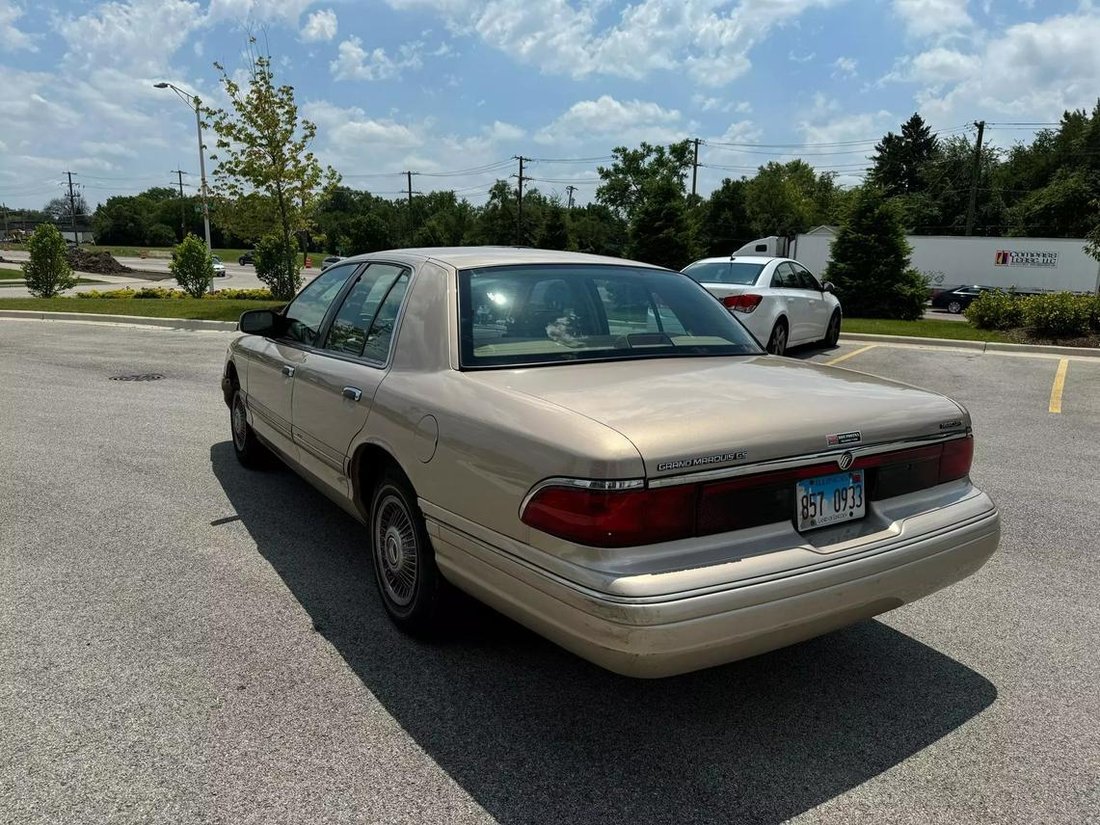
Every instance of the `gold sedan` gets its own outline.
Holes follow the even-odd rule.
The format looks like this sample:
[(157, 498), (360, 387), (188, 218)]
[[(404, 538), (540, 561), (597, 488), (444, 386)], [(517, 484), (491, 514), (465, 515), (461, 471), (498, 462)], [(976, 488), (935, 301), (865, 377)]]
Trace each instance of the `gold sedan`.
[(446, 587), (458, 587), (585, 658), (622, 674), (653, 677), (690, 671), (774, 649), (892, 609), (958, 581), (980, 568), (998, 546), (1000, 520), (992, 501), (968, 479), (974, 443), (967, 411), (943, 396), (858, 373), (767, 355), (734, 317), (700, 286), (682, 274), (647, 265), (597, 256), (512, 248), (454, 248), (382, 252), (342, 260), (321, 272), (282, 312), (246, 312), (228, 352), (223, 381), (235, 452), (251, 467), (275, 454), (363, 523), (381, 598), (393, 621), (411, 633), (428, 633), (441, 622)]

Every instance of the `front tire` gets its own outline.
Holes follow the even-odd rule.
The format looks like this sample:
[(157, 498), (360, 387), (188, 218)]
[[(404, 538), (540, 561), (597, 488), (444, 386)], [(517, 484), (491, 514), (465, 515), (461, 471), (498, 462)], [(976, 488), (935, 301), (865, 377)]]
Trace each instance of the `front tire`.
[(400, 473), (391, 469), (384, 474), (373, 495), (370, 522), (371, 554), (378, 589), (384, 606), (395, 624), (404, 632), (421, 637), (431, 635), (437, 628), (446, 584), (437, 568), (433, 550), (412, 488)]
[(947, 306), (948, 312), (954, 314), (958, 314), (962, 312), (963, 308), (961, 302), (957, 301), (951, 301)]
[(230, 407), (231, 436), (235, 454), (241, 465), (251, 469), (259, 469), (267, 466), (271, 456), (269, 450), (260, 442), (247, 420), (247, 411), (240, 387), (235, 387)]
[(781, 318), (773, 328), (766, 347), (767, 352), (774, 355), (783, 356), (787, 350), (788, 332), (786, 324)]
[(841, 316), (839, 312), (834, 312), (827, 328), (825, 337), (823, 340), (824, 345), (829, 348), (833, 348), (838, 345), (841, 325)]

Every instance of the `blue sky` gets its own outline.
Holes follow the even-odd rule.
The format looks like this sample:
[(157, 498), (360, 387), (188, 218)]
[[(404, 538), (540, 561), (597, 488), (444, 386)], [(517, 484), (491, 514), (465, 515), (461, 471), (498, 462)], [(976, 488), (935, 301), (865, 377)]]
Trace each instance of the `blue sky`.
[[(248, 25), (265, 32), (281, 80), (295, 85), (303, 112), (319, 125), (317, 152), (355, 187), (390, 193), (404, 186), (403, 169), (415, 170), (415, 189), (456, 188), (477, 203), (494, 178), (514, 173), (513, 154), (546, 159), (603, 158), (617, 145), (702, 138), (700, 188), (705, 194), (725, 176), (741, 176), (767, 160), (802, 156), (848, 183), (859, 181), (875, 140), (918, 109), (941, 134), (961, 133), (977, 118), (1000, 124), (1055, 121), (1065, 108), (1092, 107), (1100, 91), (1100, 4), (1076, 0), (308, 0), (0, 0), (0, 200), (10, 206), (38, 206), (59, 193), (64, 170), (74, 170), (90, 203), (172, 182), (171, 169), (199, 172), (193, 122), (184, 104), (151, 84), (166, 79), (217, 103), (220, 97), (212, 61), (239, 69)], [(582, 202), (593, 197), (598, 160), (532, 163), (527, 169), (543, 192), (561, 192), (572, 181)], [(1001, 147), (1029, 137), (1031, 128), (997, 125), (986, 134)]]

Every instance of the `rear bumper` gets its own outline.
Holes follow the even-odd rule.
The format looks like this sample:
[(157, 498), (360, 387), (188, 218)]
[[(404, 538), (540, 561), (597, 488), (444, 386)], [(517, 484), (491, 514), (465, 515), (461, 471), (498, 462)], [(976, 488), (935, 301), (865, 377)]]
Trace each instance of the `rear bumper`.
[[(977, 493), (954, 507), (953, 520), (945, 527), (942, 511), (908, 518), (896, 541), (871, 553), (843, 553), (811, 569), (729, 581), (718, 587), (640, 597), (618, 596), (589, 589), (429, 518), (429, 527), (441, 571), (456, 585), (571, 651), (609, 670), (635, 677), (668, 676), (737, 660), (819, 635), (911, 602), (963, 579), (978, 570), (994, 552), (999, 541), (1000, 521), (996, 509), (986, 495)], [(928, 519), (935, 529), (921, 530), (920, 519)]]

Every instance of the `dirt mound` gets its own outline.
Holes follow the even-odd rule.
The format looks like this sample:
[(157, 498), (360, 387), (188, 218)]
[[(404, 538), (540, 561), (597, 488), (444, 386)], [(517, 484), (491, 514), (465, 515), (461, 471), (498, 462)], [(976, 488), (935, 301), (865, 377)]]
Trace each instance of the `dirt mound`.
[(111, 254), (105, 251), (93, 251), (83, 248), (69, 248), (67, 255), (70, 266), (76, 271), (98, 274), (124, 274), (133, 272), (132, 269), (119, 263)]

